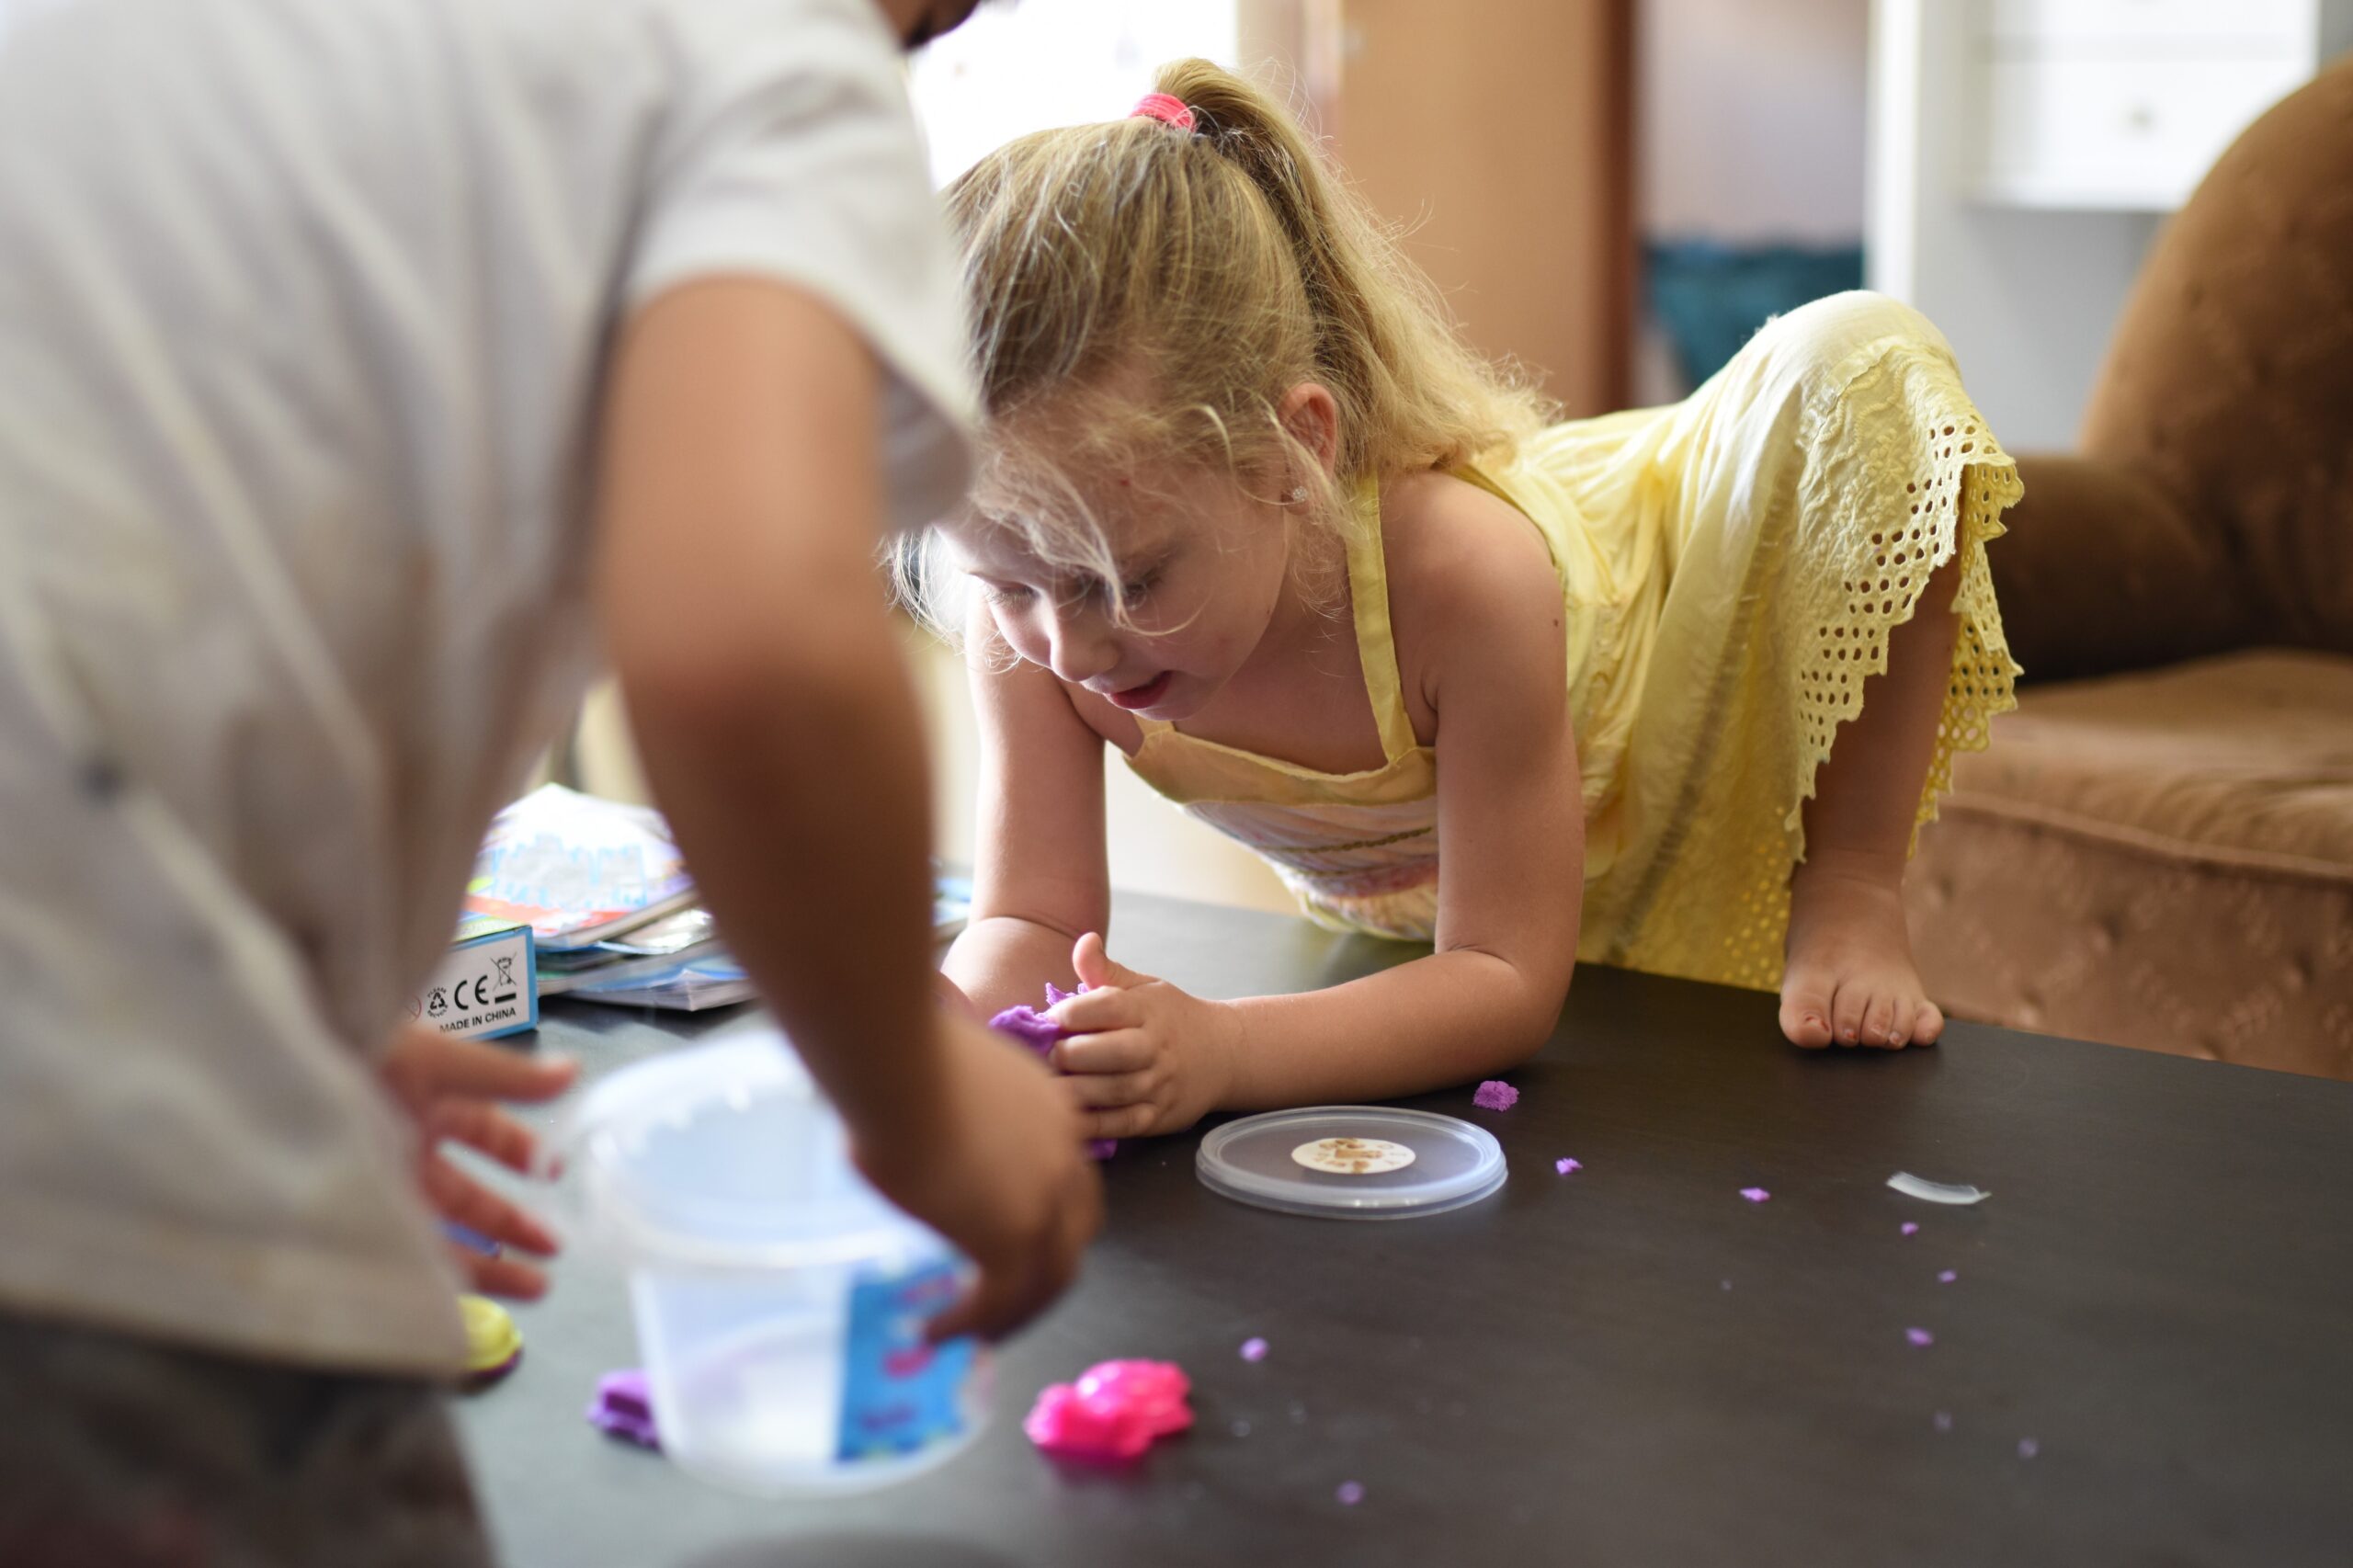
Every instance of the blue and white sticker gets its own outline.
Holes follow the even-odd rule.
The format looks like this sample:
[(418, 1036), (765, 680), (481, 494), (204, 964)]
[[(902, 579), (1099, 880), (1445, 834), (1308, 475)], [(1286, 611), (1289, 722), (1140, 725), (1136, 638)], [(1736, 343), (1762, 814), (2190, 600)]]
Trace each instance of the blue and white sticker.
[(843, 1462), (903, 1458), (963, 1436), (967, 1425), (961, 1397), (974, 1361), (974, 1342), (967, 1336), (935, 1346), (925, 1343), (924, 1324), (956, 1299), (960, 1287), (954, 1265), (946, 1261), (907, 1273), (860, 1278), (850, 1289), (837, 1459)]

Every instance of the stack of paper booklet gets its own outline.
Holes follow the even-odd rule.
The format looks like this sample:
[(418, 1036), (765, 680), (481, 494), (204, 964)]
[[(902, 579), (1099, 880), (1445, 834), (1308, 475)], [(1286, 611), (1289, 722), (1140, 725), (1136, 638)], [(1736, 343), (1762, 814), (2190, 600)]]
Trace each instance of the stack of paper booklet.
[(755, 994), (749, 981), (725, 952), (663, 817), (651, 809), (594, 797), (549, 783), (515, 802), (495, 818), (475, 867), (465, 905), (470, 914), (528, 925), (533, 931), (539, 994), (616, 1004), (696, 1009), (745, 1000)]
[[(660, 812), (548, 784), (512, 804), (495, 819), (477, 863), (465, 904), (470, 915), (529, 926), (533, 934), (538, 993), (613, 1005), (697, 1010), (748, 1000), (756, 994), (748, 976), (727, 952)], [(970, 900), (970, 883), (944, 877), (938, 886), (934, 930), (942, 939), (961, 929)]]

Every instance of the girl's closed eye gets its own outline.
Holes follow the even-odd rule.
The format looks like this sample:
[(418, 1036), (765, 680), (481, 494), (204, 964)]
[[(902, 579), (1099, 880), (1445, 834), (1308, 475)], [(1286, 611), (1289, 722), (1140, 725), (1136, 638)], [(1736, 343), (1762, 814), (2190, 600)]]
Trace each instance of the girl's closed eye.
[(1124, 603), (1133, 605), (1164, 585), (1173, 568), (1187, 553), (1181, 541), (1172, 541), (1145, 557), (1143, 563), (1130, 563), (1124, 569), (1120, 593)]
[(1105, 578), (1093, 576), (1083, 578), (1069, 597), (1074, 602), (1095, 600), (1110, 609), (1134, 606), (1161, 584), (1165, 573), (1165, 562), (1123, 577), (1116, 588)]

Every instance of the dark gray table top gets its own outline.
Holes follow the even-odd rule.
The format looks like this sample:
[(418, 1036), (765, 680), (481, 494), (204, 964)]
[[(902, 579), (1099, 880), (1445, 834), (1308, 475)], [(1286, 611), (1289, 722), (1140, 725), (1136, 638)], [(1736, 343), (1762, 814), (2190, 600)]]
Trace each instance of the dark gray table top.
[[(637, 1360), (624, 1290), (597, 1265), (565, 1261), (550, 1301), (517, 1312), (529, 1349), (506, 1383), (466, 1402), (460, 1416), (503, 1552), (518, 1568), (1121, 1564), (2343, 1564), (2353, 1561), (2353, 1085), (1958, 1025), (1938, 1050), (1809, 1057), (1780, 1043), (1769, 996), (1587, 968), (1512, 1111), (1475, 1111), (1467, 1088), (1413, 1101), (1492, 1128), (1511, 1162), (1506, 1189), (1465, 1211), (1385, 1225), (1287, 1218), (1221, 1200), (1193, 1178), (1195, 1134), (1130, 1145), (1107, 1170), (1110, 1221), (1074, 1292), (1002, 1356), (996, 1423), (968, 1454), (902, 1487), (843, 1502), (764, 1503), (713, 1490), (582, 1423), (597, 1375)], [(1411, 955), (1279, 918), (1131, 898), (1120, 904), (1121, 950), (1205, 995), (1239, 995), (1325, 985)], [(1198, 1426), (1124, 1474), (1063, 1471), (1031, 1450), (1017, 1422), (1038, 1388), (1117, 1356), (1176, 1359), (1192, 1375)], [(574, 1006), (554, 1007), (540, 1039), (604, 1072), (711, 1025)], [(1976, 1209), (1932, 1208), (1882, 1186), (1898, 1168), (1993, 1190)], [(1262, 1363), (1236, 1355), (1250, 1335), (1271, 1342)]]

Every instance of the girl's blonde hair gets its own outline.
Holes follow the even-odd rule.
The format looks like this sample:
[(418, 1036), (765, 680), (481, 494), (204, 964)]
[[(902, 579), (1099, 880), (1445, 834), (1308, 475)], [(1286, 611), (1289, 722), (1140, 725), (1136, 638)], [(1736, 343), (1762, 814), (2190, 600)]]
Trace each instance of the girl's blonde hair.
[[(1220, 460), (1239, 483), (1279, 493), (1305, 485), (1312, 502), (1290, 514), (1327, 531), (1348, 526), (1345, 496), (1360, 480), (1448, 467), (1504, 452), (1542, 423), (1547, 406), (1522, 381), (1477, 356), (1457, 335), (1435, 290), (1359, 200), (1326, 168), (1293, 118), (1262, 88), (1205, 60), (1165, 65), (1154, 85), (1190, 110), (1190, 131), (1150, 117), (1032, 133), (992, 153), (949, 189), (949, 215), (961, 248), (983, 421), (983, 466), (972, 501), (983, 517), (1017, 531), (1032, 555), (1118, 588), (1120, 571), (1086, 501), (1081, 477)], [(1337, 407), (1337, 460), (1331, 473), (1285, 429), (1277, 408), (1289, 389), (1311, 380), (1328, 389)], [(900, 589), (933, 625), (953, 635), (954, 619), (920, 535), (898, 552)]]

